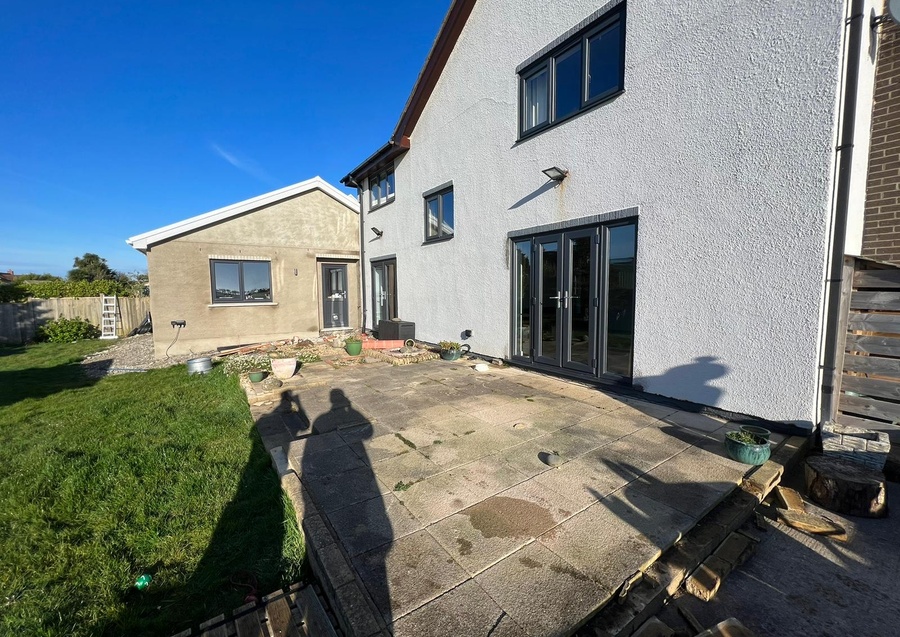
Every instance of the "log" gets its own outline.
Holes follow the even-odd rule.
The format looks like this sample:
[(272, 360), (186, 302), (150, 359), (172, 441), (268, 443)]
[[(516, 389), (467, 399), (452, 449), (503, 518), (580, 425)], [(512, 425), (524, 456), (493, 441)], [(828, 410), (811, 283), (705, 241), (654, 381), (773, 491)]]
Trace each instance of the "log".
[(826, 456), (814, 456), (807, 459), (805, 466), (805, 480), (809, 496), (813, 501), (830, 510), (854, 516), (877, 518), (887, 516), (885, 481), (883, 473), (875, 471), (864, 466), (844, 459)]

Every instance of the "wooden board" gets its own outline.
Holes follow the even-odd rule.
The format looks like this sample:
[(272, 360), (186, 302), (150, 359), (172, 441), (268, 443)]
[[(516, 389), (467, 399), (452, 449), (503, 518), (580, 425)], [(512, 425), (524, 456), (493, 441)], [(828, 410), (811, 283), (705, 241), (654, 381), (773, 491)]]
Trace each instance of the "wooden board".
[(848, 412), (887, 421), (893, 422), (900, 419), (900, 404), (884, 401), (869, 397), (857, 397), (844, 394), (840, 398), (839, 409), (844, 412)]
[(866, 396), (896, 400), (900, 400), (900, 382), (889, 381), (857, 376), (844, 375), (842, 381), (842, 390), (854, 392)]
[(296, 603), (302, 617), (307, 633), (312, 637), (337, 637), (333, 627), (315, 592), (311, 586), (307, 586), (297, 593), (292, 594), (292, 597)]
[(900, 314), (887, 314), (856, 312), (851, 312), (849, 316), (848, 325), (848, 329), (852, 331), (859, 331), (889, 334), (900, 334)]
[(279, 595), (267, 601), (266, 612), (269, 623), (269, 632), (272, 637), (301, 637), (300, 633), (293, 621), (291, 611), (287, 599), (284, 595)]
[(864, 352), (869, 354), (900, 357), (900, 333), (896, 337), (888, 336), (868, 336), (848, 334), (846, 341), (846, 351)]
[(234, 621), (238, 637), (266, 637), (260, 621), (258, 612), (255, 610), (235, 619)]
[(226, 624), (221, 624), (215, 628), (204, 631), (201, 635), (201, 637), (227, 637), (228, 634), (226, 628)]
[(872, 270), (859, 270), (855, 272), (853, 279), (853, 286), (856, 288), (900, 289), (900, 268), (896, 269)]
[(854, 291), (851, 298), (851, 309), (885, 310), (888, 311), (900, 311), (900, 291)]
[(900, 360), (891, 359), (872, 356), (867, 356), (847, 355), (844, 359), (844, 371), (849, 371), (863, 373), (876, 376), (881, 376), (900, 379)]

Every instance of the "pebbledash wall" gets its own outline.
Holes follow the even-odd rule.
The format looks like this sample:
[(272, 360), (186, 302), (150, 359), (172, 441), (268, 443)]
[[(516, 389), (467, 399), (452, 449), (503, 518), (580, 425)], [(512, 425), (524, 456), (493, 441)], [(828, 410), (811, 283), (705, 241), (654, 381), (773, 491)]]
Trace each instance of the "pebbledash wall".
[[(677, 3), (628, 0), (626, 18), (625, 92), (608, 103), (528, 139), (517, 141), (518, 102), (517, 67), (599, 8), (589, 0), (566, 0), (548, 11), (545, 2), (494, 0), (477, 2), (411, 137), (411, 149), (395, 163), (396, 201), (369, 213), (367, 192), (363, 192), (367, 320), (371, 328), (371, 260), (396, 254), (399, 317), (416, 323), (417, 337), (430, 341), (459, 338), (462, 330), (473, 329), (472, 351), (494, 356), (509, 356), (510, 284), (508, 231), (637, 207), (639, 212), (633, 381), (647, 391), (770, 419), (810, 426), (816, 419), (819, 352), (825, 272), (830, 229), (846, 8), (840, 3), (723, 3), (716, 1)], [(455, 236), (449, 241), (424, 245), (423, 192), (452, 180), (455, 202)], [(859, 130), (867, 131), (871, 88), (871, 58), (864, 55)], [(540, 170), (556, 165), (570, 170), (560, 187), (542, 190), (547, 180)], [(859, 242), (862, 200), (855, 196), (849, 241)], [(865, 157), (861, 175), (853, 173), (857, 190), (865, 183)], [(710, 364), (723, 366), (724, 375), (709, 377)], [(384, 232), (375, 239), (371, 226)]]
[[(318, 335), (323, 324), (321, 314), (321, 263), (347, 263), (350, 327), (358, 327), (360, 319), (358, 213), (318, 189), (307, 192), (150, 246), (147, 252), (156, 356), (196, 353), (230, 345), (261, 342), (298, 336), (304, 338)], [(250, 304), (211, 304), (210, 262), (212, 258), (267, 260), (271, 262), (272, 303)], [(169, 326), (171, 320), (184, 320), (188, 323), (172, 346), (177, 331)]]

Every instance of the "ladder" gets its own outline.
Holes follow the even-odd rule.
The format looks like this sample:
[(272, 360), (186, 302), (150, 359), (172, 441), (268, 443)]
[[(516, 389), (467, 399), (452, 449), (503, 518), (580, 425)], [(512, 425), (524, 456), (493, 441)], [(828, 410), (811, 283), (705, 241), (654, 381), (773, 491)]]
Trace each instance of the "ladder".
[(117, 325), (118, 315), (117, 298), (115, 295), (111, 296), (101, 295), (101, 339), (117, 339)]

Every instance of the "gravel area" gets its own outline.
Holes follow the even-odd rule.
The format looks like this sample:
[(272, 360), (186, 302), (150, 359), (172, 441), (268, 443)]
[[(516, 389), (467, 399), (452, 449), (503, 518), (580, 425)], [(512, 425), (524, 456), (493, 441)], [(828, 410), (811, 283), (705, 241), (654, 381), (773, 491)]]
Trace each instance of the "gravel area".
[(120, 339), (114, 342), (109, 348), (86, 357), (82, 363), (88, 376), (92, 378), (98, 378), (109, 375), (138, 372), (142, 372), (149, 369), (162, 368), (185, 363), (188, 359), (202, 356), (202, 354), (193, 354), (160, 359), (154, 359), (153, 334), (144, 334)]

